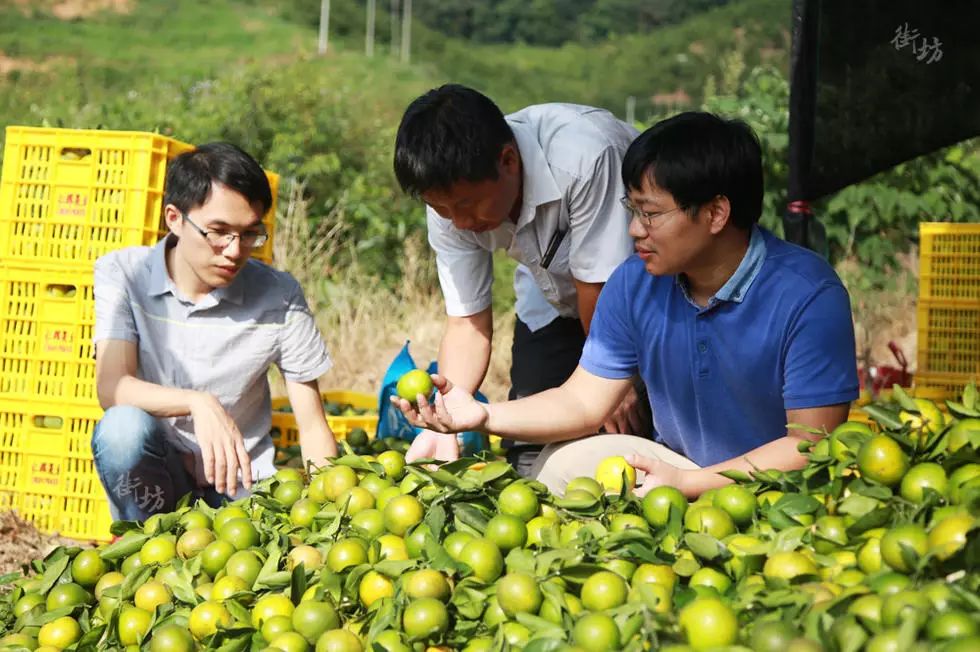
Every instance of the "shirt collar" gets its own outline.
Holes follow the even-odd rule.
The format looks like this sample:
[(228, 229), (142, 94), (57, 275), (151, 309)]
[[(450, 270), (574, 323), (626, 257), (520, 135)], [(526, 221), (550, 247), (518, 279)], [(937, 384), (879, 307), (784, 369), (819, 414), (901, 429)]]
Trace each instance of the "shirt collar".
[[(177, 238), (171, 233), (162, 238), (154, 247), (151, 257), (150, 280), (148, 291), (149, 296), (160, 296), (169, 293), (179, 299), (184, 300), (168, 272), (166, 261), (166, 251), (176, 244)], [(242, 305), (244, 301), (244, 283), (242, 279), (243, 268), (229, 286), (214, 289), (199, 303), (194, 305), (198, 309), (206, 309), (225, 301), (238, 305)]]
[(743, 258), (733, 274), (708, 302), (707, 306), (703, 308), (696, 304), (690, 294), (687, 280), (682, 273), (676, 276), (675, 280), (687, 300), (701, 310), (710, 309), (722, 301), (741, 303), (758, 274), (765, 260), (767, 250), (762, 229), (756, 225), (752, 229), (749, 245)]
[(751, 285), (757, 276), (765, 259), (766, 251), (765, 241), (761, 229), (757, 226), (753, 226), (749, 245), (745, 255), (734, 273), (728, 280), (716, 293), (714, 298), (720, 301), (729, 301), (737, 303), (741, 303)]
[(522, 122), (507, 120), (514, 135), (521, 158), (522, 168), (522, 209), (517, 225), (518, 230), (532, 220), (539, 205), (561, 200), (561, 194), (544, 153), (530, 125)]

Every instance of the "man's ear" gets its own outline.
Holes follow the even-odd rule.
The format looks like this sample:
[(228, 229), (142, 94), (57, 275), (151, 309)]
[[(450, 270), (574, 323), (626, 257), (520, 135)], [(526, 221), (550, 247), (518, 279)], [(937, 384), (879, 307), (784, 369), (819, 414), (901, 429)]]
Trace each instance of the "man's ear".
[(179, 236), (183, 220), (181, 211), (172, 204), (167, 204), (164, 208), (163, 215), (165, 224), (172, 234)]
[(731, 208), (729, 200), (725, 195), (718, 195), (705, 205), (706, 212), (709, 223), (710, 232), (714, 235), (719, 233), (728, 225), (731, 215)]
[(515, 142), (511, 141), (503, 146), (498, 161), (499, 166), (502, 174), (512, 175), (516, 175), (520, 173), (520, 155)]

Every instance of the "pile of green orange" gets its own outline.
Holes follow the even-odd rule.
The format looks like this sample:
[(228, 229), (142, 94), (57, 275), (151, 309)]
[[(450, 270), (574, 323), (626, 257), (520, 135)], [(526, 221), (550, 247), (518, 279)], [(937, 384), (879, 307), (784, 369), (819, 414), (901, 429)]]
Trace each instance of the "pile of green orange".
[(678, 491), (664, 486), (639, 499), (630, 492), (634, 471), (612, 459), (601, 479), (619, 489), (611, 492), (593, 478), (573, 479), (562, 498), (550, 494), (538, 483), (519, 479), (506, 462), (468, 458), (433, 469), (421, 463), (406, 466), (401, 451), (389, 450), (370, 456), (345, 455), (307, 477), (297, 469), (285, 469), (260, 485), (253, 496), (216, 510), (197, 503), (140, 523), (116, 523), (119, 540), (97, 549), (60, 548), (30, 565), (30, 574), (1, 577), (6, 593), (0, 601), (0, 649), (185, 651), (196, 650), (315, 652), (430, 650), (666, 650), (709, 649), (852, 652), (980, 650), (980, 404), (971, 388), (960, 402), (947, 403), (948, 414), (896, 392), (896, 404), (869, 406), (880, 433), (850, 421), (808, 449), (809, 463), (802, 471), (731, 474), (736, 483), (689, 502)]

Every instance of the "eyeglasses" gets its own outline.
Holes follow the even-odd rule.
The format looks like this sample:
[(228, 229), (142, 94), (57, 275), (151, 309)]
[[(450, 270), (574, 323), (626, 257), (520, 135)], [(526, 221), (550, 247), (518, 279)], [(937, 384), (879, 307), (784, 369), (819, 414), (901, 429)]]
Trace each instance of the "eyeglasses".
[(666, 211), (656, 212), (649, 212), (639, 209), (626, 195), (620, 198), (621, 205), (630, 213), (631, 217), (637, 219), (646, 227), (650, 227), (662, 217), (679, 210), (684, 210), (684, 208), (679, 206)]
[(189, 219), (186, 215), (182, 214), (182, 218), (204, 237), (208, 244), (216, 249), (223, 250), (229, 246), (238, 238), (241, 247), (248, 249), (252, 249), (264, 245), (268, 239), (268, 234), (263, 231), (255, 230), (251, 230), (240, 233), (206, 230), (202, 228)]

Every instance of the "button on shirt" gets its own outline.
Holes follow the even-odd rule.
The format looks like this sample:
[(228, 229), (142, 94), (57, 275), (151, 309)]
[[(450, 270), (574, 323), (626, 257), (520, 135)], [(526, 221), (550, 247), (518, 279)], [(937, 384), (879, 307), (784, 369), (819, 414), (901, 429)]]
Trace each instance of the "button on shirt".
[[(492, 251), (503, 249), (520, 264), (515, 274), (516, 310), (519, 317), (534, 332), (560, 316), (578, 318), (577, 294), (573, 279), (590, 283), (605, 283), (614, 269), (634, 251), (628, 229), (630, 217), (618, 201), (624, 194), (620, 171), (624, 153), (638, 132), (603, 109), (568, 104), (534, 105), (506, 117), (519, 149), (523, 170), (522, 208), (516, 224), (508, 221), (492, 231), (481, 233), (459, 230), (429, 207), (427, 217), (429, 242), (436, 254), (438, 273), (448, 316), (469, 316), (490, 307), (493, 276)], [(543, 263), (549, 244), (559, 231), (565, 235), (547, 269)]]
[[(298, 282), (289, 274), (274, 269), (258, 261), (249, 260), (230, 285), (213, 291), (196, 304), (181, 295), (166, 270), (165, 248), (172, 235), (152, 247), (132, 247), (112, 252), (95, 261), (95, 317), (94, 342), (111, 339), (138, 342), (138, 377), (144, 381), (168, 387), (205, 391), (215, 396), (239, 428), (252, 461), (253, 478), (257, 480), (273, 474), (274, 448), (270, 437), (271, 405), (267, 373), (272, 364), (279, 367), (285, 380), (299, 382), (315, 381), (331, 367), (331, 361)], [(191, 416), (160, 419), (170, 441), (180, 451), (194, 454), (196, 462), (195, 478), (200, 485), (207, 485)]]
[(615, 271), (601, 293), (580, 364), (588, 372), (604, 378), (627, 379), (638, 371), (647, 386), (655, 423), (654, 439), (705, 467), (746, 453), (786, 434), (786, 411), (846, 403), (858, 398), (855, 345), (848, 293), (829, 264), (814, 253), (781, 240), (755, 226), (747, 252), (734, 274), (704, 308), (691, 300), (682, 277), (649, 275), (642, 260), (634, 255)]

